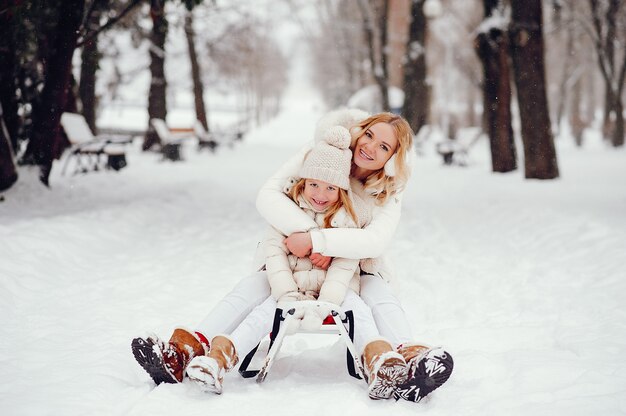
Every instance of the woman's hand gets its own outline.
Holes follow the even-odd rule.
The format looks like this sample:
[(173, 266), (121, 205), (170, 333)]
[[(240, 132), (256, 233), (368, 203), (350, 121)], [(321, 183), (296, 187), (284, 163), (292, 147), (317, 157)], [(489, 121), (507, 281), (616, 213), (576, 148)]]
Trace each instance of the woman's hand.
[(312, 264), (318, 268), (325, 270), (327, 270), (332, 260), (332, 257), (328, 257), (320, 254), (321, 253), (312, 253), (309, 257), (311, 261)]
[(291, 253), (298, 257), (303, 258), (307, 256), (311, 252), (312, 248), (312, 242), (309, 233), (294, 233), (292, 234), (284, 240), (284, 244)]

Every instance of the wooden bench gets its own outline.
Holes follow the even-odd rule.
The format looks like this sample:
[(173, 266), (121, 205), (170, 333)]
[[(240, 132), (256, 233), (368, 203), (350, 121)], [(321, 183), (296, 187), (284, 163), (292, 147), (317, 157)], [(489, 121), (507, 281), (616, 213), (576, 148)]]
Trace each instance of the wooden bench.
[(206, 148), (212, 153), (214, 153), (219, 144), (214, 134), (207, 131), (199, 120), (196, 120), (194, 124), (194, 132), (198, 140), (198, 151), (203, 150), (201, 149)]
[(468, 128), (467, 129), (463, 129), (462, 134), (457, 134), (455, 139), (444, 139), (436, 144), (436, 151), (442, 156), (444, 165), (450, 165), (467, 166), (468, 160), (468, 153), (471, 148), (480, 138), (484, 134), (481, 128)]
[(243, 139), (243, 132), (237, 130), (229, 131), (222, 129), (216, 129), (210, 132), (206, 131), (201, 123), (197, 119), (194, 125), (194, 132), (198, 140), (198, 151), (204, 148), (208, 148), (211, 152), (215, 152), (218, 147), (223, 146), (233, 147), (235, 143)]
[(110, 169), (118, 171), (126, 166), (127, 162), (125, 152), (125, 144), (130, 143), (132, 139), (131, 137), (114, 136), (94, 136), (85, 119), (82, 115), (74, 113), (63, 113), (61, 117), (61, 125), (71, 145), (62, 172), (64, 175), (69, 164), (70, 160), (75, 160), (74, 174), (81, 172), (97, 171), (102, 168)]
[(183, 161), (180, 150), (182, 144), (184, 140), (194, 136), (193, 134), (185, 132), (175, 133), (170, 130), (164, 120), (155, 118), (150, 120), (153, 127), (161, 142), (161, 151), (164, 160), (177, 161)]

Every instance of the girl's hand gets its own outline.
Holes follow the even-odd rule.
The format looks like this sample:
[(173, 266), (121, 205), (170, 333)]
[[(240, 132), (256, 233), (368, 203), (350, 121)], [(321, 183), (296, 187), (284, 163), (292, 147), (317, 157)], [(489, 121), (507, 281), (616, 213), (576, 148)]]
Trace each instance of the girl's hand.
[(312, 242), (309, 233), (293, 233), (288, 237), (284, 240), (284, 244), (291, 253), (298, 257), (303, 258), (307, 256), (311, 252), (312, 248)]
[(328, 269), (332, 260), (332, 257), (328, 257), (320, 254), (321, 253), (312, 253), (309, 257), (313, 265), (321, 269), (326, 270)]

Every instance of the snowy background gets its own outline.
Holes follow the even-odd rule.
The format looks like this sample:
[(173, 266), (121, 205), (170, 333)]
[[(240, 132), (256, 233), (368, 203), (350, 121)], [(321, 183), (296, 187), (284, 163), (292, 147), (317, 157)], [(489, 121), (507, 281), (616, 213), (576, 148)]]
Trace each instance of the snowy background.
[[(403, 216), (390, 251), (397, 273), (396, 290), (412, 322), (416, 341), (445, 347), (454, 356), (456, 368), (449, 381), (421, 404), (369, 400), (364, 383), (347, 376), (344, 347), (336, 336), (299, 336), (286, 339), (282, 354), (263, 385), (240, 378), (236, 371), (227, 376), (223, 396), (205, 395), (188, 383), (156, 386), (134, 360), (130, 350), (130, 339), (151, 330), (166, 338), (177, 325), (193, 327), (238, 280), (251, 272), (253, 253), (266, 225), (254, 208), (256, 192), (265, 179), (312, 136), (314, 124), (325, 108), (302, 76), (295, 76), (279, 117), (248, 132), (241, 144), (211, 154), (197, 152), (193, 143), (184, 145), (184, 163), (164, 163), (157, 154), (140, 152), (140, 139), (127, 148), (128, 167), (120, 171), (61, 177), (59, 165), (52, 171), (50, 190), (37, 181), (37, 171), (21, 167), (19, 182), (3, 195), (0, 212), (0, 415), (205, 415), (209, 414), (318, 415), (559, 415), (626, 415), (626, 151), (605, 147), (596, 131), (588, 131), (584, 148), (576, 148), (570, 136), (556, 138), (561, 179), (549, 181), (525, 181), (522, 170), (508, 174), (491, 174), (488, 144), (484, 138), (472, 148), (467, 168), (444, 166), (434, 150), (436, 135), (424, 143), (404, 199)], [(114, 121), (129, 125), (138, 120), (133, 110), (105, 108), (100, 123)], [(173, 109), (171, 123), (190, 115)]]
[(524, 180), (520, 171), (502, 176), (490, 173), (488, 146), (482, 139), (471, 152), (468, 168), (445, 167), (427, 141), (405, 196), (403, 217), (390, 251), (397, 267), (397, 291), (412, 321), (416, 340), (445, 346), (455, 357), (456, 367), (451, 380), (422, 404), (369, 401), (364, 384), (347, 376), (343, 347), (336, 337), (310, 336), (287, 340), (283, 354), (263, 386), (229, 373), (223, 396), (203, 395), (190, 384), (155, 386), (130, 354), (130, 339), (151, 330), (167, 337), (176, 325), (196, 325), (236, 281), (250, 272), (254, 248), (265, 227), (254, 206), (255, 192), (274, 169), (308, 140), (321, 108), (314, 97), (301, 88), (289, 97), (287, 109), (270, 123), (250, 132), (241, 145), (212, 154), (197, 152), (191, 143), (184, 149), (185, 163), (165, 163), (155, 154), (141, 152), (137, 141), (128, 151), (129, 166), (121, 171), (72, 176), (52, 176), (53, 189), (43, 189), (34, 171), (20, 170), (22, 177), (0, 204), (0, 369), (0, 403), (4, 415), (42, 415), (203, 414), (222, 410), (239, 414), (331, 414), (528, 415), (626, 414), (626, 274), (623, 267), (626, 260), (626, 153), (605, 147), (591, 134), (584, 149), (575, 148), (568, 137), (557, 139), (562, 178), (544, 182)]

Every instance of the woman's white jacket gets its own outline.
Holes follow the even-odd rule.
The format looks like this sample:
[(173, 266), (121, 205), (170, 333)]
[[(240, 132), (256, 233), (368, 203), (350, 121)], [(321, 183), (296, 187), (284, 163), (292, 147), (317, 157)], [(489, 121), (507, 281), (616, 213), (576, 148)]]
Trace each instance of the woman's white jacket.
[[(389, 198), (384, 205), (379, 206), (369, 192), (356, 180), (351, 181), (353, 193), (362, 197), (370, 208), (371, 222), (363, 228), (329, 228), (317, 230), (318, 225), (291, 200), (283, 191), (283, 186), (289, 178), (297, 176), (306, 154), (312, 147), (314, 143), (310, 143), (285, 163), (273, 176), (268, 179), (258, 192), (256, 206), (262, 217), (283, 234), (288, 236), (296, 232), (310, 232), (313, 245), (313, 252), (327, 256), (354, 259), (367, 259), (361, 262), (361, 269), (368, 273), (379, 274), (387, 281), (392, 280), (392, 274), (381, 259), (390, 243), (400, 220), (402, 196), (401, 192)], [(329, 113), (320, 119), (317, 125), (315, 134), (316, 140), (323, 135), (325, 130), (333, 126), (340, 125), (349, 129), (359, 121), (367, 117), (367, 113), (352, 109), (344, 109)]]

